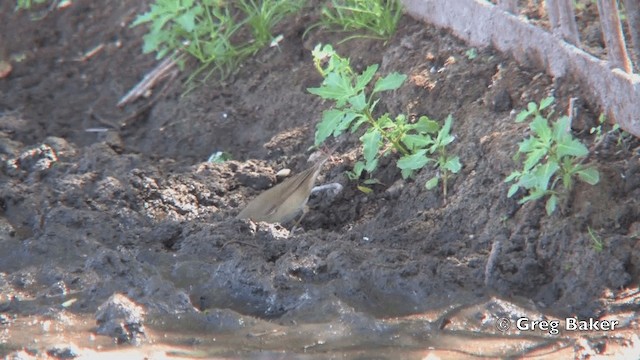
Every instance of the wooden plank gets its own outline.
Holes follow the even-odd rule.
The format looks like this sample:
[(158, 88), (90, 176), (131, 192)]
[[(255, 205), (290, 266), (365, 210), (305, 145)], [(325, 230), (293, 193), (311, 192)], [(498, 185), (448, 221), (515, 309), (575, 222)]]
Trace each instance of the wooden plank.
[(481, 0), (402, 0), (408, 14), (437, 26), (449, 29), (460, 38), (477, 47), (493, 46), (500, 51), (512, 54), (518, 62), (529, 65), (533, 62), (542, 66), (553, 77), (563, 77), (573, 73), (581, 81), (605, 110), (611, 118), (619, 124), (621, 128), (640, 138), (640, 75), (630, 74), (618, 69), (610, 69), (607, 62), (590, 55), (546, 31), (503, 11), (496, 11), (495, 5)]
[(627, 22), (629, 31), (631, 38), (632, 48), (631, 52), (634, 53), (636, 66), (640, 63), (640, 0), (624, 0), (624, 4), (626, 12)]
[(631, 62), (628, 55), (619, 17), (617, 4), (617, 0), (597, 0), (597, 4), (600, 17), (600, 21), (604, 38), (609, 61), (613, 67), (617, 67), (628, 73), (632, 72)]

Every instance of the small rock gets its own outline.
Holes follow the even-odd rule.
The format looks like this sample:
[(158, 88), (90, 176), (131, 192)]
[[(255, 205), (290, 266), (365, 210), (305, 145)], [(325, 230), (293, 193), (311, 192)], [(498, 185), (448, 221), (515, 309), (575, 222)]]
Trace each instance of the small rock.
[(491, 109), (495, 112), (502, 112), (510, 110), (512, 107), (512, 100), (509, 93), (506, 89), (501, 89), (503, 90), (499, 90), (491, 100)]
[(390, 187), (385, 190), (385, 193), (391, 198), (395, 198), (399, 196), (405, 185), (405, 181), (401, 179), (400, 179), (396, 181), (390, 186)]
[(77, 152), (76, 148), (72, 145), (68, 143), (65, 139), (59, 137), (49, 136), (43, 142), (43, 144), (49, 145), (55, 152), (58, 157), (66, 159), (76, 156)]
[(275, 182), (273, 176), (268, 176), (268, 175), (255, 172), (243, 172), (241, 173), (237, 173), (235, 177), (238, 182), (244, 186), (252, 188), (256, 190), (265, 190), (271, 187), (274, 182)]
[(22, 152), (17, 158), (7, 160), (7, 170), (9, 170), (10, 175), (16, 176), (22, 171), (31, 173), (32, 172), (40, 172), (49, 168), (59, 160), (54, 150), (48, 144), (43, 144), (37, 147)]
[(276, 177), (278, 180), (282, 180), (284, 178), (289, 177), (291, 173), (291, 169), (285, 168), (283, 169), (282, 169), (276, 173)]
[(75, 345), (71, 344), (67, 344), (65, 345), (57, 345), (46, 351), (48, 356), (60, 359), (72, 359), (78, 357), (79, 353), (78, 349)]
[(144, 312), (143, 308), (132, 301), (122, 294), (114, 294), (104, 303), (99, 307), (96, 313), (96, 322), (98, 325), (97, 333), (101, 335), (109, 336), (113, 338), (120, 344), (127, 343), (134, 344), (138, 344), (144, 336), (143, 316)]

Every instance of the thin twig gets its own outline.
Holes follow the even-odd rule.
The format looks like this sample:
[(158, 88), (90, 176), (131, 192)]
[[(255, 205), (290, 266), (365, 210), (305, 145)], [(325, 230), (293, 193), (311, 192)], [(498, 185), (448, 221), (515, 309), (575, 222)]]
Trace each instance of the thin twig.
[(181, 56), (173, 56), (167, 57), (161, 62), (150, 72), (132, 89), (117, 103), (117, 107), (122, 107), (142, 96), (152, 88), (161, 80), (169, 74), (171, 69), (175, 66), (180, 57)]

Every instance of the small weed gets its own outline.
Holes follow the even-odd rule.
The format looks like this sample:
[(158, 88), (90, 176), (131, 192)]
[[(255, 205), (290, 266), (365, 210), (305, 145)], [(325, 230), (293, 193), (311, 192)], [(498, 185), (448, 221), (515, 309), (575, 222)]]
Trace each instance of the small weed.
[[(65, 8), (72, 5), (72, 0), (16, 0), (16, 5), (14, 9), (15, 12), (22, 10), (25, 10), (31, 12), (30, 17), (32, 21), (38, 21), (43, 19), (55, 9), (60, 9)], [(47, 6), (40, 6), (44, 4)]]
[[(368, 85), (373, 81), (378, 69), (378, 64), (370, 65), (360, 74), (354, 72), (348, 59), (340, 57), (330, 45), (318, 45), (312, 52), (315, 66), (324, 78), (320, 88), (308, 88), (309, 92), (325, 99), (336, 101), (332, 109), (324, 111), (315, 135), (315, 144), (320, 145), (330, 136), (336, 137), (349, 130), (353, 133), (366, 124), (365, 133), (360, 137), (364, 160), (357, 161), (352, 171), (346, 173), (351, 180), (359, 179), (364, 171), (370, 174), (376, 169), (380, 158), (394, 151), (402, 155), (397, 163), (402, 175), (405, 179), (429, 163), (434, 161), (443, 174), (430, 180), (426, 184), (427, 188), (434, 188), (442, 177), (445, 197), (448, 174), (459, 172), (461, 167), (458, 157), (449, 157), (445, 147), (455, 139), (450, 133), (452, 117), (448, 117), (443, 126), (423, 115), (413, 123), (408, 121), (405, 115), (400, 114), (393, 118), (387, 113), (378, 117), (374, 115), (376, 106), (380, 99), (375, 97), (378, 93), (398, 89), (408, 76), (394, 72), (373, 82), (373, 88), (367, 91)], [(367, 179), (364, 184), (377, 183), (376, 179)], [(435, 155), (438, 159), (432, 159), (428, 155)], [(366, 186), (359, 186), (366, 193)]]
[(593, 248), (596, 252), (600, 252), (602, 251), (604, 246), (603, 242), (597, 233), (589, 226), (588, 228), (588, 232), (592, 240), (593, 244)]
[(232, 158), (231, 154), (226, 152), (220, 151), (216, 151), (210, 155), (207, 161), (209, 163), (222, 163), (231, 159), (233, 159)]
[(521, 187), (527, 189), (529, 194), (519, 200), (519, 204), (537, 200), (549, 195), (545, 207), (548, 215), (552, 214), (557, 207), (558, 196), (563, 193), (556, 188), (560, 179), (566, 193), (572, 188), (574, 176), (589, 184), (594, 185), (599, 182), (599, 173), (595, 168), (582, 165), (581, 161), (588, 155), (589, 151), (580, 141), (574, 138), (570, 132), (570, 119), (566, 116), (562, 116), (550, 126), (547, 117), (551, 116), (553, 112), (548, 113), (546, 117), (541, 113), (554, 102), (554, 97), (549, 97), (542, 100), (539, 106), (533, 102), (529, 103), (527, 109), (518, 114), (516, 121), (521, 122), (531, 116), (534, 117), (529, 126), (533, 135), (519, 143), (519, 148), (515, 158), (522, 154), (526, 155), (522, 170), (513, 172), (506, 178), (505, 182), (517, 181), (509, 188), (508, 197), (513, 196)]
[(603, 140), (604, 136), (602, 132), (602, 127), (606, 122), (606, 115), (603, 113), (601, 113), (598, 118), (598, 125), (590, 129), (590, 134), (596, 134), (595, 143), (599, 143)]
[(271, 44), (275, 37), (272, 33), (272, 29), (289, 14), (296, 12), (301, 9), (304, 1), (298, 0), (294, 1), (290, 0), (240, 0), (236, 2), (238, 7), (244, 14), (246, 19), (246, 23), (250, 28), (258, 48), (262, 48)]
[[(149, 31), (143, 38), (143, 53), (155, 52), (158, 59), (180, 51), (188, 54), (197, 59), (202, 65), (195, 73), (198, 73), (211, 65), (224, 77), (234, 70), (241, 61), (272, 42), (272, 28), (288, 14), (299, 9), (303, 0), (242, 0), (235, 2), (229, 2), (222, 0), (156, 0), (150, 7), (148, 12), (138, 16), (131, 26), (149, 24)], [(254, 38), (246, 38), (245, 33), (250, 33)]]
[[(425, 165), (420, 166), (424, 161), (428, 162), (434, 162), (436, 166), (440, 171), (440, 174), (432, 178), (426, 182), (425, 187), (430, 190), (438, 186), (440, 178), (442, 181), (443, 197), (447, 199), (447, 187), (448, 179), (451, 173), (458, 173), (462, 167), (458, 156), (448, 156), (446, 148), (455, 138), (450, 133), (453, 119), (450, 114), (445, 120), (444, 125), (438, 129), (435, 139), (428, 132), (423, 135), (418, 147), (410, 147), (416, 150), (413, 155), (402, 157), (398, 162), (398, 166), (403, 172), (403, 177), (407, 177), (404, 172), (419, 169)], [(408, 145), (413, 145), (414, 139), (404, 137), (403, 142)], [(436, 159), (427, 156), (425, 155), (435, 155)], [(409, 133), (408, 137), (412, 136)]]
[(322, 19), (320, 24), (329, 29), (338, 29), (339, 31), (352, 32), (364, 31), (364, 34), (356, 35), (346, 38), (343, 42), (354, 38), (366, 37), (384, 40), (388, 39), (395, 33), (398, 21), (402, 15), (402, 8), (400, 0), (332, 0), (330, 4), (322, 9)]
[(466, 57), (470, 60), (473, 60), (477, 58), (478, 54), (477, 49), (475, 48), (469, 48), (465, 53)]
[(50, 0), (17, 0), (15, 10), (19, 10), (21, 9), (25, 10), (29, 10), (35, 5), (37, 5), (42, 4)]
[(607, 124), (607, 120), (605, 115), (601, 113), (598, 118), (598, 125), (590, 129), (590, 134), (595, 134), (595, 141), (596, 147), (603, 143), (611, 136), (614, 136), (616, 140), (616, 145), (619, 147), (623, 147), (631, 136), (629, 133), (621, 129), (618, 123), (612, 125), (611, 129), (605, 132), (602, 131), (603, 126)]

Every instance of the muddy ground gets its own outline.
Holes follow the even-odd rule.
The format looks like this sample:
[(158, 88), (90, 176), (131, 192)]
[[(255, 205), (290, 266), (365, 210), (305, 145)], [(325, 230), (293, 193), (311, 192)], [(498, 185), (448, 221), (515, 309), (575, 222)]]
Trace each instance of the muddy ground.
[[(277, 27), (275, 33), (285, 35), (279, 47), (264, 49), (223, 82), (212, 77), (185, 95), (186, 71), (172, 81), (162, 83), (150, 97), (118, 109), (116, 102), (158, 63), (153, 56), (140, 54), (144, 27), (129, 28), (134, 17), (145, 10), (145, 4), (132, 1), (102, 3), (80, 0), (35, 22), (27, 12), (14, 13), (11, 2), (2, 3), (0, 55), (10, 60), (14, 70), (0, 82), (0, 289), (0, 309), (9, 323), (14, 316), (49, 315), (71, 298), (64, 311), (75, 314), (92, 314), (115, 293), (123, 294), (152, 315), (201, 314), (200, 322), (219, 321), (206, 314), (219, 309), (281, 323), (327, 323), (349, 312), (384, 318), (419, 313), (458, 304), (473, 304), (494, 297), (516, 301), (549, 315), (591, 317), (638, 309), (635, 293), (640, 275), (640, 165), (637, 139), (610, 134), (599, 146), (588, 130), (596, 125), (599, 109), (585, 88), (571, 78), (551, 79), (538, 69), (519, 66), (508, 55), (486, 48), (471, 60), (467, 45), (445, 32), (403, 16), (397, 34), (387, 43), (362, 38), (337, 45), (343, 35), (314, 30), (302, 38), (307, 26), (318, 18), (318, 7), (310, 7)], [(380, 110), (442, 120), (449, 114), (454, 116), (452, 153), (459, 155), (464, 168), (452, 178), (446, 203), (440, 191), (427, 191), (423, 185), (437, 170), (424, 168), (414, 179), (403, 181), (391, 155), (374, 174), (381, 182), (369, 195), (362, 192), (344, 175), (358, 156), (358, 133), (336, 139), (337, 150), (320, 175), (319, 183), (339, 182), (345, 189), (334, 198), (313, 198), (301, 230), (291, 234), (284, 226), (233, 219), (248, 201), (276, 182), (275, 173), (286, 167), (295, 173), (306, 169), (316, 123), (330, 105), (305, 90), (322, 82), (312, 63), (311, 49), (319, 43), (331, 43), (360, 70), (377, 62), (383, 74), (396, 71), (410, 75), (402, 89), (383, 95)], [(527, 124), (514, 122), (517, 111), (549, 95), (556, 96), (558, 113), (566, 113), (570, 97), (578, 98), (573, 133), (592, 149), (588, 162), (598, 167), (602, 178), (597, 186), (578, 184), (555, 215), (546, 216), (543, 202), (523, 205), (508, 197), (504, 178), (518, 166), (512, 159), (518, 142), (528, 135)], [(207, 163), (208, 156), (217, 151), (229, 152), (234, 160), (219, 164)], [(588, 230), (594, 231), (604, 244), (600, 250)], [(87, 59), (82, 56), (101, 44), (100, 50)], [(495, 262), (487, 266), (493, 248)]]

